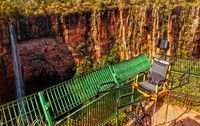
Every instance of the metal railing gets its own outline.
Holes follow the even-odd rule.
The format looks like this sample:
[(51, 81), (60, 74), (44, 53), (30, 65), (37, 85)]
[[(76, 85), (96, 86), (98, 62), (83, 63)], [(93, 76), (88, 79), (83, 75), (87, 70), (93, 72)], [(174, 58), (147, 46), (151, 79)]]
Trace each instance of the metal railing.
[(187, 71), (190, 67), (190, 74), (194, 76), (200, 76), (200, 61), (196, 60), (192, 60), (179, 57), (174, 57), (174, 65), (173, 63), (172, 71), (177, 72), (185, 73), (183, 72)]
[[(14, 125), (12, 126), (39, 125), (37, 126), (46, 124), (51, 125), (56, 124), (75, 125), (88, 126), (101, 125), (105, 125), (109, 120), (113, 119), (116, 115), (115, 107), (117, 98), (121, 94), (131, 92), (130, 88), (125, 90), (107, 93), (100, 96), (96, 95), (97, 89), (99, 84), (107, 82), (111, 84), (105, 85), (102, 89), (108, 88), (112, 83), (113, 81), (118, 84), (118, 87), (124, 84), (131, 79), (136, 75), (148, 69), (151, 65), (148, 58), (144, 54), (137, 57), (129, 60), (105, 67), (82, 76), (74, 78), (39, 92), (23, 98), (0, 106), (0, 126), (7, 126)], [(172, 72), (185, 72), (187, 68), (192, 66), (194, 68), (190, 71), (196, 76), (199, 77), (200, 61), (193, 61), (185, 59), (177, 58), (174, 63), (172, 70)], [(130, 99), (127, 99), (123, 102), (130, 102)]]
[[(110, 65), (82, 76), (77, 77), (54, 86), (34, 94), (12, 102), (0, 106), (0, 126), (3, 125), (9, 126), (12, 125), (42, 125), (48, 122), (48, 125), (52, 125), (61, 120), (65, 117), (69, 117), (70, 114), (75, 112), (78, 109), (83, 108), (79, 111), (87, 111), (91, 114), (88, 116), (95, 116), (100, 115), (105, 116), (102, 114), (104, 113), (100, 114), (103, 109), (107, 108), (109, 102), (105, 103), (109, 100), (113, 100), (113, 108), (117, 98), (112, 94), (108, 94), (102, 97), (97, 100), (92, 101), (96, 96), (97, 89), (99, 84), (107, 82), (107, 83), (115, 81), (114, 82), (119, 84), (127, 78), (131, 78), (140, 72), (144, 70), (149, 68), (150, 64), (145, 54), (144, 54), (135, 58), (119, 63), (115, 65)], [(119, 73), (130, 70), (135, 71), (130, 74), (124, 74), (124, 79), (118, 80), (119, 76), (115, 71), (116, 69)], [(107, 122), (106, 117), (99, 117), (98, 124), (105, 124), (102, 122)], [(143, 69), (137, 69), (137, 64), (143, 65)], [(102, 89), (105, 89), (109, 87), (109, 84), (103, 87)], [(87, 107), (86, 107), (81, 107), (88, 103)], [(110, 116), (108, 112), (106, 116)], [(104, 118), (104, 121), (100, 120)], [(114, 110), (111, 109), (113, 113)]]
[[(116, 99), (119, 95), (120, 94), (125, 94), (133, 91), (132, 90), (130, 87), (128, 90), (124, 90), (120, 92), (119, 91), (115, 92), (107, 93), (99, 97), (93, 101), (89, 103), (77, 111), (64, 118), (57, 123), (68, 126), (76, 125), (87, 126), (101, 126), (105, 125), (108, 121), (116, 117), (116, 112), (115, 108), (116, 104)], [(122, 101), (125, 103), (127, 103), (131, 101), (131, 98), (128, 98)]]
[(44, 112), (42, 110), (42, 106), (38, 93), (35, 93), (35, 94), (25, 97), (19, 100), (14, 101), (0, 106), (0, 126), (22, 126), (31, 125), (38, 126), (46, 124), (47, 122), (45, 118)]

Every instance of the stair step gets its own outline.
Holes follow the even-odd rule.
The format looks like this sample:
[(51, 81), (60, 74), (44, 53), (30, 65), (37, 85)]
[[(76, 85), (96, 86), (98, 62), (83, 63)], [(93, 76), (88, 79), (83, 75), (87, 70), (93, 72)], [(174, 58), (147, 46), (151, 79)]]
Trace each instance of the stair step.
[(131, 111), (127, 111), (129, 112), (124, 112), (129, 118), (136, 122), (141, 123), (142, 121), (142, 120), (139, 115), (133, 114), (133, 112)]

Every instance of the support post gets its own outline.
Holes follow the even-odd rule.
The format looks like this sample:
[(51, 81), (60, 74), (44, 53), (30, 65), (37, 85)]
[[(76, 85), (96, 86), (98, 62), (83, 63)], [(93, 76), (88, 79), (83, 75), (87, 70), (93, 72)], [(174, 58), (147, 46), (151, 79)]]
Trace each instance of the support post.
[(119, 87), (120, 87), (119, 77), (118, 79), (117, 76), (117, 75), (113, 69), (112, 65), (109, 65), (109, 69), (113, 77), (115, 82), (116, 82), (118, 88)]
[(42, 106), (43, 112), (44, 110), (45, 117), (48, 123), (48, 126), (52, 126), (53, 125), (52, 121), (51, 116), (48, 109), (49, 107), (44, 97), (44, 93), (45, 92), (42, 91), (38, 92), (39, 98)]
[(119, 110), (116, 110), (116, 126), (119, 126)]

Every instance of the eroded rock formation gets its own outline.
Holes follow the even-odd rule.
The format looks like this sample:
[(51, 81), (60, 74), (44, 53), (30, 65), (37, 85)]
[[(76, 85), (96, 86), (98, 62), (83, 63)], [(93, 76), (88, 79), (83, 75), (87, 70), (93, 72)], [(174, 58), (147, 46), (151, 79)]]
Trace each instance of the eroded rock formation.
[[(20, 54), (23, 61), (22, 66), (24, 70), (24, 79), (32, 78), (36, 75), (40, 75), (36, 72), (30, 72), (29, 70), (37, 71), (41, 74), (43, 72), (42, 65), (50, 64), (44, 69), (47, 72), (57, 71), (59, 75), (64, 76), (63, 71), (71, 66), (68, 58), (71, 59), (68, 54), (65, 55), (59, 52), (60, 48), (64, 52), (66, 52), (59, 47), (66, 47), (71, 52), (77, 68), (77, 73), (84, 73), (101, 66), (121, 60), (125, 60), (143, 53), (146, 53), (149, 57), (153, 57), (154, 53), (161, 51), (155, 47), (155, 40), (159, 37), (169, 40), (170, 44), (170, 49), (166, 54), (175, 54), (190, 58), (200, 58), (200, 10), (198, 6), (181, 5), (173, 6), (148, 4), (144, 6), (135, 6), (128, 8), (121, 8), (105, 9), (98, 11), (97, 10), (91, 11), (67, 14), (47, 15), (39, 15), (24, 19), (14, 21), (14, 23), (16, 30), (18, 42), (20, 43), (19, 47), (22, 53)], [(0, 31), (3, 35), (0, 40), (0, 46), (1, 50), (0, 59), (1, 57), (0, 68), (1, 76), (2, 80), (6, 80), (6, 77), (2, 74), (5, 69), (10, 71), (12, 78), (13, 74), (9, 43), (9, 37), (4, 33), (8, 32), (4, 29), (7, 27), (5, 23), (0, 22)], [(51, 44), (42, 44), (38, 41), (33, 43), (26, 41), (27, 39), (50, 37), (56, 38), (60, 36), (64, 38), (64, 44), (57, 44), (55, 47), (51, 39)], [(37, 53), (30, 49), (30, 58), (29, 53), (25, 51), (33, 47), (44, 51), (43, 55), (37, 51)], [(58, 51), (53, 53), (48, 51), (45, 54), (45, 50), (53, 50), (58, 48)], [(63, 63), (68, 61), (69, 67), (63, 64)], [(38, 69), (35, 64), (41, 62)], [(55, 55), (60, 55), (57, 62)], [(57, 67), (58, 63), (62, 67)], [(7, 54), (7, 59), (5, 55), (5, 54)], [(5, 83), (0, 86), (5, 85)]]
[(9, 33), (7, 25), (7, 22), (0, 20), (0, 104), (1, 104), (10, 100), (14, 100), (15, 98), (15, 87), (14, 83), (15, 83), (14, 77), (14, 73), (12, 61), (12, 57), (11, 46), (10, 42)]
[(25, 86), (26, 94), (28, 94), (41, 90), (59, 82), (69, 79), (74, 75), (75, 70), (75, 66), (73, 58), (71, 53), (66, 47), (63, 40), (63, 37), (60, 37), (56, 39), (54, 38), (43, 38), (33, 39), (21, 42), (18, 44), (18, 48), (21, 61), (23, 77)]
[[(48, 36), (63, 35), (65, 39), (65, 42), (75, 59), (77, 66), (79, 66), (85, 58), (89, 56), (92, 62), (99, 62), (104, 56), (108, 54), (110, 49), (116, 46), (117, 50), (115, 53), (119, 56), (121, 60), (128, 59), (142, 53), (147, 53), (148, 56), (152, 57), (155, 52), (159, 52), (159, 50), (155, 48), (155, 40), (159, 37), (166, 39), (170, 41), (170, 49), (167, 54), (171, 54), (175, 52), (179, 55), (192, 58), (194, 55), (198, 55), (199, 32), (199, 7), (191, 6), (175, 6), (171, 8), (165, 5), (160, 6), (149, 4), (148, 5), (141, 7), (136, 6), (131, 8), (125, 9), (113, 8), (115, 9), (97, 11), (73, 13), (65, 15), (37, 16), (27, 20), (15, 21), (18, 39), (22, 40), (35, 37)], [(110, 45), (111, 41), (111, 37), (114, 44)]]

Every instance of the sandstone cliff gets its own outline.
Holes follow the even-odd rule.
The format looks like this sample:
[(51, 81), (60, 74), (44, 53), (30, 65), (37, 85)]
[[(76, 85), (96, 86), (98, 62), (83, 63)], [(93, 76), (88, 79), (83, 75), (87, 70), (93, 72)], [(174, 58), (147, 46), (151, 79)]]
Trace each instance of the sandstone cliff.
[[(13, 23), (15, 25), (19, 48), (21, 50), (20, 54), (22, 61), (22, 66), (24, 69), (24, 79), (33, 81), (34, 75), (42, 75), (42, 70), (38, 68), (33, 73), (33, 68), (37, 68), (34, 63), (30, 63), (30, 58), (36, 58), (35, 64), (41, 63), (41, 66), (48, 64), (48, 67), (44, 67), (44, 69), (47, 73), (54, 69), (62, 78), (65, 72), (63, 72), (65, 68), (72, 70), (71, 68), (73, 60), (75, 61), (76, 70), (77, 74), (81, 74), (105, 65), (109, 63), (113, 63), (122, 60), (128, 59), (143, 53), (146, 53), (149, 57), (153, 57), (154, 53), (161, 51), (155, 48), (155, 39), (159, 37), (169, 40), (170, 44), (170, 49), (166, 54), (174, 54), (189, 58), (196, 59), (200, 59), (200, 7), (193, 5), (175, 5), (171, 6), (167, 5), (147, 4), (143, 6), (134, 5), (129, 7), (121, 7), (109, 8), (98, 10), (86, 11), (70, 13), (44, 14), (30, 17), (23, 19), (14, 20)], [(9, 78), (11, 87), (14, 87), (12, 62), (10, 45), (7, 27), (7, 25), (3, 20), (0, 23), (0, 50), (0, 68), (1, 88), (8, 83), (5, 79)], [(45, 38), (49, 37), (56, 41), (49, 44), (38, 44), (39, 46), (34, 46), (35, 44), (40, 43), (39, 39), (34, 38)], [(41, 54), (42, 47), (48, 50), (55, 49), (59, 51), (52, 53), (52, 51)], [(60, 52), (60, 47), (65, 47), (71, 54), (67, 53), (67, 55), (62, 55), (65, 49)], [(55, 38), (60, 38), (64, 40), (64, 43), (60, 43)], [(28, 48), (39, 48), (35, 51), (30, 49), (30, 57), (29, 56)], [(5, 90), (11, 91), (13, 88), (5, 87)], [(58, 60), (56, 60), (56, 55), (59, 54)], [(57, 43), (57, 45), (52, 47), (53, 43)], [(3, 97), (4, 92), (3, 91), (1, 97)], [(22, 47), (27, 44), (29, 46)], [(57, 63), (62, 67), (58, 67)]]

